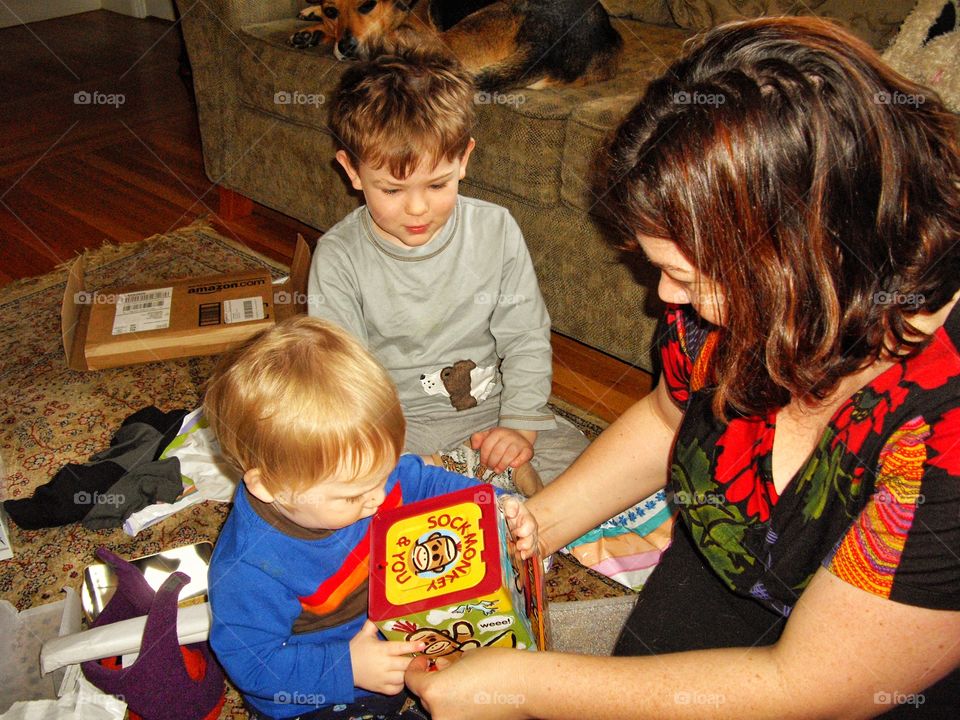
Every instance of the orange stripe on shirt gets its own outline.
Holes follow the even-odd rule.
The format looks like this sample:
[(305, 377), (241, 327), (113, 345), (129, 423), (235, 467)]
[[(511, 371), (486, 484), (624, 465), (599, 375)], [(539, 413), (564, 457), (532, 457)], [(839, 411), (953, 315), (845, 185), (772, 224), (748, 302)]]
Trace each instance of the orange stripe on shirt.
[[(349, 554), (338, 570), (318, 587), (316, 591), (309, 596), (299, 598), (301, 606), (306, 610), (315, 614), (326, 614), (336, 609), (346, 597), (366, 581), (369, 569), (369, 557), (370, 533), (369, 529)], [(399, 507), (402, 503), (402, 491), (398, 482), (379, 508), (378, 512)]]
[(301, 605), (303, 609), (316, 615), (326, 615), (337, 609), (347, 597), (355, 591), (367, 578), (369, 566), (368, 557), (363, 562), (356, 565), (348, 577), (337, 587), (332, 590), (326, 600), (319, 604), (310, 604), (301, 598)]

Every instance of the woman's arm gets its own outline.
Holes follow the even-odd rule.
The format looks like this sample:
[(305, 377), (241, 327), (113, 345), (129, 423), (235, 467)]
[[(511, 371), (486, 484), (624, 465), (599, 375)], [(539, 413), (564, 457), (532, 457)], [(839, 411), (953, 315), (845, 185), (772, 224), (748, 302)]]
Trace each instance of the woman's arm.
[(661, 488), (666, 484), (671, 446), (683, 415), (669, 397), (665, 384), (661, 382), (646, 396), (632, 406), (597, 438), (564, 473), (528, 501), (527, 505), (538, 521), (542, 553), (549, 554)]
[(407, 685), (423, 699), (434, 720), (453, 718), (582, 718), (586, 717), (657, 718), (867, 718), (891, 710), (891, 702), (923, 702), (922, 690), (960, 665), (960, 612), (932, 610), (897, 603), (861, 590), (820, 569), (796, 606), (778, 643), (770, 647), (706, 650), (647, 657), (621, 658), (485, 649), (468, 652), (461, 660), (439, 672), (427, 673), (421, 658), (414, 660), (406, 674)]

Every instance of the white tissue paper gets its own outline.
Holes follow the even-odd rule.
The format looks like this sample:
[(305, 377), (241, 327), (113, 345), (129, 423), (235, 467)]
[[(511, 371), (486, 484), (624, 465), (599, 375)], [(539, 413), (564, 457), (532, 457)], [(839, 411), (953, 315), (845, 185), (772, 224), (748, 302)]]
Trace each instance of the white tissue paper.
[[(9, 529), (7, 520), (7, 516), (2, 504), (0, 504), (0, 560), (11, 559), (14, 554), (10, 540)], [(3, 470), (2, 463), (0, 463), (0, 476), (5, 476), (6, 474)]]
[[(161, 457), (179, 457), (182, 473), (195, 483), (199, 494), (205, 499), (224, 502), (231, 502), (237, 487), (238, 471), (223, 455), (217, 439), (202, 412), (202, 408), (194, 411), (185, 417), (179, 435), (163, 453)], [(182, 443), (177, 441), (183, 436)]]
[[(45, 674), (76, 663), (108, 657), (121, 656), (139, 652), (146, 619), (146, 615), (108, 624), (66, 636), (53, 638), (44, 642), (39, 654), (41, 670)], [(204, 602), (180, 608), (177, 617), (177, 632), (180, 645), (202, 642), (208, 638), (211, 621), (209, 603)]]
[(126, 713), (126, 703), (110, 695), (101, 692), (82, 677), (78, 668), (75, 677), (77, 684), (73, 691), (65, 694), (57, 700), (37, 700), (26, 702), (17, 702), (5, 713), (0, 716), (0, 720), (123, 720)]
[(0, 601), (0, 673), (3, 680), (0, 689), (0, 720), (122, 720), (126, 710), (125, 703), (96, 689), (82, 677), (79, 666), (65, 663), (66, 670), (49, 675), (41, 674), (40, 655), (45, 642), (76, 633), (81, 629), (81, 605), (79, 595), (71, 588), (65, 588), (65, 599), (19, 612), (8, 601)]

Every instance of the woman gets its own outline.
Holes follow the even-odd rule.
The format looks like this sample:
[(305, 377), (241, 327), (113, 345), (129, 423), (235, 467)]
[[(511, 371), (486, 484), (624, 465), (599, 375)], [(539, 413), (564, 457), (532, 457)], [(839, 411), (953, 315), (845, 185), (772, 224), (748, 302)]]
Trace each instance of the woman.
[(427, 673), (421, 658), (413, 662), (406, 678), (436, 719), (476, 717), (866, 717), (959, 707), (955, 670), (960, 662), (960, 350), (960, 156), (957, 121), (932, 94), (888, 69), (867, 45), (824, 20), (780, 18), (725, 25), (700, 38), (628, 115), (615, 136), (608, 175), (633, 242), (661, 272), (658, 295), (670, 305), (662, 347), (663, 375), (655, 390), (615, 422), (569, 470), (528, 503), (541, 525), (540, 552), (549, 553), (667, 482), (681, 513), (673, 543), (652, 575), (619, 639), (615, 658), (480, 649), (439, 672)]

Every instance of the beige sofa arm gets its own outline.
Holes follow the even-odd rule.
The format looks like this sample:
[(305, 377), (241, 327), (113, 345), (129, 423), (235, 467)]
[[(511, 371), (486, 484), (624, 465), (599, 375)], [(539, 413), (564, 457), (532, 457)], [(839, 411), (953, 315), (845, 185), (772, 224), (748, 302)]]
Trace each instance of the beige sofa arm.
[(229, 171), (234, 150), (236, 113), (238, 93), (237, 53), (249, 51), (239, 38), (238, 32), (247, 25), (286, 19), (293, 20), (302, 4), (296, 0), (176, 0), (188, 54), (190, 59), (202, 141), (206, 175), (215, 183), (229, 185), (224, 179)]

